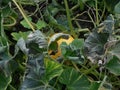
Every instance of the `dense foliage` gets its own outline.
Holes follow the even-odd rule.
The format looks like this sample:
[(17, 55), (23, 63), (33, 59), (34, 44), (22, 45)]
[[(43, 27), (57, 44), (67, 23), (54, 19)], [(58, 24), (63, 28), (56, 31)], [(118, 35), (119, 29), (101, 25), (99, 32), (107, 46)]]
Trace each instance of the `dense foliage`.
[(119, 90), (120, 88), (120, 0), (0, 0), (0, 90)]

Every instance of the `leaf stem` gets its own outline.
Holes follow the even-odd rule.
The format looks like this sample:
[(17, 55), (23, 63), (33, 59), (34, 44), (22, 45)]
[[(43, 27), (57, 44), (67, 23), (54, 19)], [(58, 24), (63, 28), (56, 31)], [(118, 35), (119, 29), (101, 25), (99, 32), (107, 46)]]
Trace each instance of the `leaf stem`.
[(99, 1), (95, 0), (96, 12), (96, 23), (97, 27), (99, 24), (98, 11), (98, 2)]
[(75, 37), (77, 37), (74, 31), (73, 30), (73, 26), (71, 21), (70, 12), (69, 13), (70, 10), (69, 9), (67, 0), (64, 0), (65, 5), (66, 9), (67, 16), (68, 22), (70, 29), (71, 36), (72, 35)]
[(32, 25), (28, 19), (23, 11), (20, 7), (15, 0), (12, 0), (17, 7), (24, 18), (33, 31), (35, 31), (34, 27)]

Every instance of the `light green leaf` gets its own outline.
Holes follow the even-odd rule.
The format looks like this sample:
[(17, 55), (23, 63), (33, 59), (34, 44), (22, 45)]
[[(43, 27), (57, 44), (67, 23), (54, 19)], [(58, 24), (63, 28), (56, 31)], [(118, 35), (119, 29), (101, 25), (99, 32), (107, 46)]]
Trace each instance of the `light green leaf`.
[(45, 67), (46, 71), (45, 76), (47, 81), (49, 81), (55, 77), (58, 76), (60, 76), (63, 70), (62, 65), (57, 62), (52, 61), (50, 60), (46, 60), (45, 63)]
[(14, 32), (10, 35), (12, 35), (14, 40), (18, 41), (21, 37), (25, 40), (26, 40), (28, 35), (29, 35), (30, 31), (26, 32), (21, 32), (21, 31), (18, 33)]
[[(28, 24), (25, 19), (23, 20), (19, 23), (23, 25), (21, 26), (25, 26), (23, 27), (30, 29), (31, 28)], [(31, 22), (32, 20), (32, 18), (30, 17), (28, 17), (28, 21)]]
[(47, 26), (47, 25), (44, 21), (40, 20), (38, 20), (38, 22), (36, 24), (37, 29), (41, 29)]
[(68, 90), (89, 90), (90, 83), (86, 77), (82, 75), (74, 69), (72, 68), (67, 68), (69, 69), (65, 69), (61, 75), (59, 79), (59, 80), (61, 83), (66, 85), (67, 89)]
[(8, 86), (12, 80), (11, 76), (6, 76), (2, 73), (0, 71), (0, 90), (6, 90)]
[(114, 56), (105, 66), (110, 72), (116, 75), (120, 75), (120, 60), (116, 57)]

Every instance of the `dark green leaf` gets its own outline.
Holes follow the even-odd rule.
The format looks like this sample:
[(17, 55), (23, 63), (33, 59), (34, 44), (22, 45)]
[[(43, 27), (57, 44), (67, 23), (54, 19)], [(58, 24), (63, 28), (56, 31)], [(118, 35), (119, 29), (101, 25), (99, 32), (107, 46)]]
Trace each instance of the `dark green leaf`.
[(116, 75), (120, 75), (120, 60), (118, 58), (114, 56), (113, 59), (110, 60), (105, 66), (110, 72)]
[(99, 82), (92, 82), (90, 88), (90, 90), (98, 90), (98, 88), (99, 88), (101, 83)]
[(84, 60), (81, 55), (82, 55), (81, 51), (82, 51), (83, 44), (83, 40), (81, 39), (82, 40), (77, 39), (75, 40), (69, 45), (67, 45), (67, 44), (63, 42), (61, 45), (61, 52), (64, 58), (65, 58), (79, 64), (83, 63)]
[(66, 85), (68, 90), (89, 90), (90, 83), (86, 77), (82, 75), (74, 69), (72, 68), (67, 68), (69, 69), (65, 69), (61, 75), (59, 79), (59, 80), (61, 83)]
[(120, 0), (115, 6), (114, 11), (115, 13), (120, 14)]
[(17, 68), (16, 61), (14, 61), (12, 56), (11, 56), (7, 50), (7, 47), (5, 46), (1, 47), (3, 46), (0, 46), (0, 70), (2, 70), (2, 73), (3, 71), (6, 76), (9, 75)]
[(0, 90), (6, 90), (9, 84), (10, 84), (12, 80), (11, 76), (6, 76), (2, 73), (0, 71)]
[(115, 43), (114, 46), (110, 49), (112, 50), (108, 52), (111, 53), (111, 54), (117, 56), (120, 60), (120, 41), (119, 41), (117, 43), (116, 41), (116, 45)]
[(104, 33), (100, 33), (94, 32), (92, 33), (91, 33), (85, 41), (85, 53), (89, 59), (93, 62), (95, 62), (99, 59), (100, 61), (101, 57), (100, 55), (104, 54), (104, 46), (108, 39), (109, 35), (110, 34)]
[(7, 6), (11, 0), (0, 0), (0, 8), (3, 8)]
[(114, 0), (116, 1), (110, 0), (104, 0), (105, 3), (108, 10), (108, 11), (113, 12), (116, 5), (119, 1), (120, 0)]
[(2, 9), (2, 11), (3, 17), (7, 17), (11, 14), (12, 10), (8, 4), (7, 6)]
[(81, 49), (82, 49), (84, 44), (84, 40), (82, 39), (74, 39), (74, 40), (70, 45), (74, 50)]
[(40, 88), (45, 88), (44, 83), (44, 81), (42, 81), (42, 78), (45, 72), (43, 60), (43, 56), (40, 54), (38, 54), (36, 55), (31, 56), (31, 54), (28, 59), (27, 70), (26, 71), (26, 75), (22, 84), (21, 89), (22, 90), (43, 90)]

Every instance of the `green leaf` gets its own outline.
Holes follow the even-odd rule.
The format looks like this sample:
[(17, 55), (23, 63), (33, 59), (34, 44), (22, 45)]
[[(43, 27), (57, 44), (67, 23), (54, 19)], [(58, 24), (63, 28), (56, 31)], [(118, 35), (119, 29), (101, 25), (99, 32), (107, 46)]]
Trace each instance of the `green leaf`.
[(90, 89), (88, 90), (98, 90), (98, 88), (99, 88), (101, 83), (99, 82), (92, 82), (90, 86)]
[(0, 69), (3, 73), (4, 71), (4, 74), (7, 76), (11, 74), (17, 67), (16, 61), (14, 61), (12, 56), (11, 56), (7, 50), (8, 47), (6, 46), (0, 46)]
[(3, 17), (7, 17), (11, 14), (12, 10), (8, 4), (7, 6), (2, 9), (2, 11)]
[(118, 58), (114, 56), (105, 66), (110, 72), (116, 75), (120, 75), (120, 59), (118, 59)]
[[(30, 29), (31, 28), (28, 24), (24, 18), (20, 23), (20, 24), (26, 28)], [(28, 17), (28, 21), (31, 22), (32, 20), (32, 18), (30, 17)]]
[(65, 69), (59, 78), (59, 80), (61, 83), (66, 85), (67, 89), (68, 90), (89, 90), (90, 83), (86, 77), (82, 75), (74, 69), (72, 68), (67, 68), (69, 69)]
[(105, 83), (101, 86), (100, 86), (98, 90), (113, 90), (112, 85), (109, 83)]
[(76, 39), (69, 45), (67, 45), (67, 44), (63, 42), (61, 45), (61, 52), (64, 58), (65, 58), (74, 62), (78, 63), (79, 64), (83, 63), (84, 59), (82, 57), (82, 51), (84, 43), (84, 40), (82, 39)]
[(67, 45), (64, 41), (61, 45), (61, 52), (64, 58), (66, 58), (66, 59), (74, 62), (80, 64), (82, 64), (84, 60), (82, 57), (81, 50), (81, 48), (78, 48), (77, 50), (76, 46), (72, 45), (72, 43), (69, 45)]
[(117, 19), (120, 19), (120, 10), (119, 12), (120, 8), (120, 1), (115, 5), (114, 12)]
[(6, 76), (2, 73), (0, 71), (0, 90), (6, 90), (8, 86), (12, 80), (11, 76)]
[(27, 39), (27, 37), (30, 33), (30, 31), (24, 32), (19, 31), (21, 32), (18, 33), (14, 32), (10, 35), (12, 35), (14, 40), (18, 41), (21, 37), (25, 40)]
[(31, 32), (28, 36), (27, 44), (28, 42), (29, 46), (32, 42), (33, 43), (37, 44), (39, 48), (47, 48), (48, 42), (45, 35), (41, 32), (42, 31), (37, 30), (33, 32)]
[(116, 44), (110, 49), (112, 50), (108, 52), (111, 53), (111, 54), (117, 56), (120, 60), (120, 41), (116, 42)]
[(20, 38), (17, 43), (17, 47), (25, 54), (28, 55), (29, 50), (26, 46), (26, 43), (24, 39), (22, 38)]
[(104, 33), (102, 33), (92, 32), (85, 41), (85, 46), (84, 44), (85, 48), (85, 53), (88, 58), (93, 62), (95, 62), (99, 59), (100, 61), (101, 56), (100, 55), (104, 54), (104, 46), (108, 39), (109, 35), (110, 34)]
[(46, 68), (45, 77), (47, 81), (49, 81), (55, 77), (58, 76), (60, 76), (63, 70), (62, 65), (57, 62), (50, 60), (46, 60), (45, 63), (45, 70)]
[(0, 3), (0, 8), (3, 8), (7, 6), (11, 0), (1, 0)]
[(47, 25), (44, 21), (40, 20), (38, 20), (38, 22), (36, 24), (37, 29), (41, 29), (47, 26)]
[(120, 0), (115, 6), (114, 11), (115, 13), (120, 14)]
[(26, 70), (27, 73), (25, 77), (24, 76), (24, 81), (23, 82), (20, 90), (43, 90), (40, 88), (45, 88), (44, 84), (44, 80), (43, 82), (42, 78), (45, 72), (43, 60), (43, 55), (39, 54), (35, 55), (32, 56), (32, 55), (29, 56), (27, 66), (28, 66)]
[(112, 0), (104, 0), (105, 3), (108, 10), (108, 11), (113, 12), (116, 5), (119, 1), (120, 0), (114, 0), (116, 1)]
[(74, 39), (74, 40), (70, 45), (74, 50), (81, 49), (83, 48), (84, 44), (84, 40), (82, 39)]

